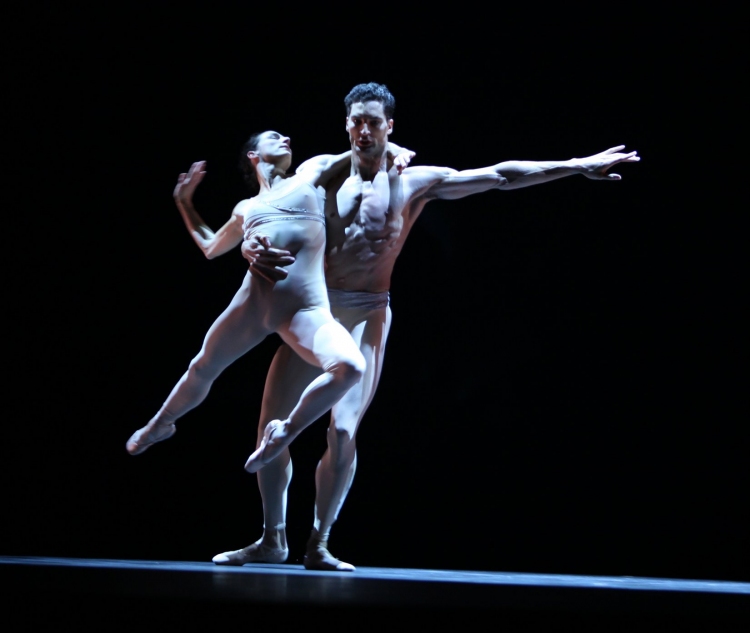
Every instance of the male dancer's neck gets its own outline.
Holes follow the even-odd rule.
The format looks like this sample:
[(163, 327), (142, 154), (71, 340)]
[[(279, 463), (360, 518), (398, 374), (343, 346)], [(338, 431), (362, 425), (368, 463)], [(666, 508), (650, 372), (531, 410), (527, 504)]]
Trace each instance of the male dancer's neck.
[(371, 156), (353, 151), (351, 161), (351, 175), (359, 175), (364, 181), (372, 181), (379, 171), (387, 171), (387, 146), (384, 147), (382, 155)]

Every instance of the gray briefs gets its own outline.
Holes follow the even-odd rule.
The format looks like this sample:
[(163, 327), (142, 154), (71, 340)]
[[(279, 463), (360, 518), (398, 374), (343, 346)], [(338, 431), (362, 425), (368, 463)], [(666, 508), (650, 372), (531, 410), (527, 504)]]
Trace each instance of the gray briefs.
[(351, 291), (328, 288), (328, 294), (331, 307), (364, 309), (369, 310), (381, 309), (389, 306), (390, 297), (388, 291), (379, 292), (355, 291)]

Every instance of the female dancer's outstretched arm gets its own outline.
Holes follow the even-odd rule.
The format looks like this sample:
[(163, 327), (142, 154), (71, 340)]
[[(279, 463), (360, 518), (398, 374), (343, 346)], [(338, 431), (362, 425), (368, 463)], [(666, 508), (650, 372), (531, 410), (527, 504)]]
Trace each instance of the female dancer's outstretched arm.
[(243, 219), (236, 206), (231, 217), (216, 233), (211, 230), (194, 208), (192, 199), (196, 188), (205, 175), (205, 161), (198, 161), (193, 164), (187, 173), (180, 174), (173, 195), (176, 205), (191, 236), (197, 245), (208, 259), (212, 259), (229, 251), (241, 243), (243, 237), (242, 224)]

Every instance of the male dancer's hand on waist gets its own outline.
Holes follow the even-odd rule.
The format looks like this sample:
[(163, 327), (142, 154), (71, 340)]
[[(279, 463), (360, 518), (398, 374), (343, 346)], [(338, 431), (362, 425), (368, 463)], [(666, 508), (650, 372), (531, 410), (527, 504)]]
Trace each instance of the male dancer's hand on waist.
[(249, 269), (252, 274), (272, 282), (283, 280), (288, 276), (288, 272), (284, 267), (289, 265), (295, 261), (290, 251), (273, 248), (270, 240), (267, 236), (256, 234), (244, 240), (241, 247), (242, 254), (249, 263)]

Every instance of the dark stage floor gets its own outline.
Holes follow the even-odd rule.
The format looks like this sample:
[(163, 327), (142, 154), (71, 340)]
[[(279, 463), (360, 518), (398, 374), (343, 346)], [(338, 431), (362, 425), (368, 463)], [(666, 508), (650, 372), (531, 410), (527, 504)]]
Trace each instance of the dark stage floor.
[(256, 565), (237, 568), (216, 566), (211, 563), (33, 557), (0, 557), (0, 567), (7, 605), (22, 617), (16, 631), (42, 624), (68, 625), (74, 628), (99, 627), (103, 630), (121, 630), (142, 627), (176, 630), (202, 629), (224, 622), (268, 630), (305, 623), (308, 631), (351, 627), (356, 630), (417, 625), (473, 626), (509, 630), (556, 630), (565, 623), (592, 630), (672, 630), (746, 630), (750, 620), (750, 583), (702, 580), (407, 569), (359, 568), (353, 573), (310, 572), (297, 565)]

